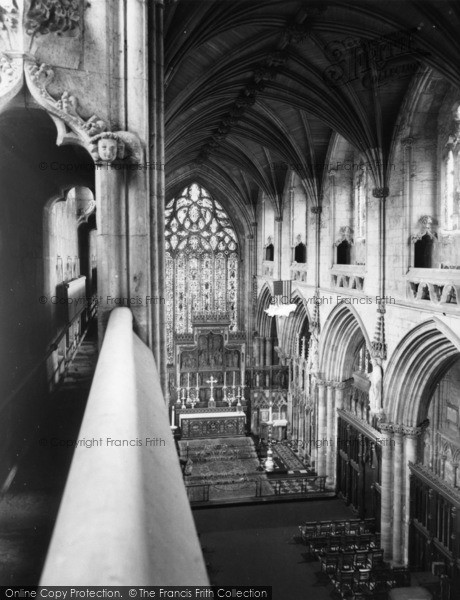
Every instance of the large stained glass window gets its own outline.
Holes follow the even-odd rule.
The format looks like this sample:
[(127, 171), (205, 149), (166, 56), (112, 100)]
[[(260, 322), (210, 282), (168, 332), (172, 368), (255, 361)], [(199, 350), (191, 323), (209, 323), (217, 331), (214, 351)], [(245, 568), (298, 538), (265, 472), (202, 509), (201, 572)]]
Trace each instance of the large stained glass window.
[(172, 302), (166, 303), (168, 362), (173, 363), (173, 334), (192, 332), (191, 324), (192, 312), (201, 311), (225, 311), (230, 313), (230, 330), (237, 330), (238, 306), (238, 244), (235, 231), (227, 214), (221, 205), (204, 189), (195, 183), (183, 190), (182, 194), (167, 204), (165, 213), (166, 259), (166, 289), (168, 298), (173, 298)]

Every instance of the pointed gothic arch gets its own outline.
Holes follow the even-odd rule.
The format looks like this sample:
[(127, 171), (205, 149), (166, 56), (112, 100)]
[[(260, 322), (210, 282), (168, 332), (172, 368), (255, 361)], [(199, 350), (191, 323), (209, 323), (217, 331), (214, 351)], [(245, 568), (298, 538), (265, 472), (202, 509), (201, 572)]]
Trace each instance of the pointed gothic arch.
[(354, 359), (356, 353), (365, 341), (367, 348), (371, 347), (369, 335), (360, 317), (352, 305), (339, 304), (330, 313), (324, 326), (319, 348), (319, 370), (323, 379), (337, 381), (349, 380), (352, 376)]
[(255, 329), (260, 337), (270, 337), (271, 327), (271, 317), (269, 317), (265, 311), (270, 306), (272, 297), (272, 291), (268, 283), (266, 282), (260, 292), (257, 303), (257, 311), (255, 325)]
[(404, 426), (414, 427), (425, 419), (430, 400), (437, 382), (460, 356), (460, 336), (438, 318), (433, 317), (414, 328), (403, 338), (390, 359), (384, 378), (384, 389), (387, 411), (387, 420)]
[(296, 310), (287, 317), (283, 330), (283, 347), (287, 349), (292, 355), (295, 350), (296, 342), (296, 334), (300, 334), (304, 328), (305, 322), (311, 323), (312, 318), (307, 304), (301, 292), (297, 289), (292, 292), (291, 297), (292, 301), (297, 304)]

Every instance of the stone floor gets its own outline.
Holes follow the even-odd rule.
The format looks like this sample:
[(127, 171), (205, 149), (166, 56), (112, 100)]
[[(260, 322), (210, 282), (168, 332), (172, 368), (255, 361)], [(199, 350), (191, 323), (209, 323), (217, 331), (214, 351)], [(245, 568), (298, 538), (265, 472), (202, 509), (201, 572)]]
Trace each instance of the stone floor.
[(24, 455), (12, 484), (0, 501), (0, 585), (36, 585), (39, 580), (73, 454), (73, 447), (68, 443), (77, 438), (97, 360), (97, 345), (95, 329), (90, 329), (69, 369), (66, 377), (55, 393), (43, 401), (44, 410), (42, 422)]
[(245, 506), (230, 506), (223, 508), (209, 508), (195, 509), (193, 513), (212, 585), (232, 586), (239, 585), (256, 586), (273, 586), (273, 600), (331, 600), (331, 589), (320, 582), (318, 562), (304, 560), (305, 547), (294, 540), (298, 534), (298, 525), (307, 520), (320, 520), (356, 517), (342, 501), (335, 499), (323, 499)]

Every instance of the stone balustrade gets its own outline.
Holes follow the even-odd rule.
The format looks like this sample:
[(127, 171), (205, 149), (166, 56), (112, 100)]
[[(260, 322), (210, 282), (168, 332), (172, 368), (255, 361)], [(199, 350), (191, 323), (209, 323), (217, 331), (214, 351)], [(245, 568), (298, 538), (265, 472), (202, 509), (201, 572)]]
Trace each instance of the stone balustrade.
[(460, 270), (454, 269), (411, 268), (406, 276), (407, 286), (407, 296), (409, 300), (428, 302), (433, 305), (450, 305), (454, 307), (458, 307), (458, 300), (460, 292)]
[(362, 291), (364, 287), (365, 273), (366, 268), (365, 265), (342, 265), (336, 264), (330, 269), (331, 277), (331, 286), (348, 289), (353, 289), (358, 291)]

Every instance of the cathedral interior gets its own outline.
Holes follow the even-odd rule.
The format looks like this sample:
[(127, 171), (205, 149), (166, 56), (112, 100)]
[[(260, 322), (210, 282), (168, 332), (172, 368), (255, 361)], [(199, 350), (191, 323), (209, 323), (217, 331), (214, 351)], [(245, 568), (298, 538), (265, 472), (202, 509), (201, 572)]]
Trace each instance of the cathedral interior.
[(271, 586), (274, 598), (455, 600), (460, 585), (460, 3), (447, 0), (0, 0), (0, 244), (4, 258), (1, 263), (0, 538), (0, 585), (253, 586), (253, 598)]

